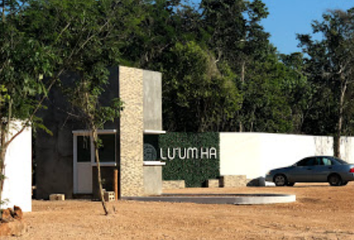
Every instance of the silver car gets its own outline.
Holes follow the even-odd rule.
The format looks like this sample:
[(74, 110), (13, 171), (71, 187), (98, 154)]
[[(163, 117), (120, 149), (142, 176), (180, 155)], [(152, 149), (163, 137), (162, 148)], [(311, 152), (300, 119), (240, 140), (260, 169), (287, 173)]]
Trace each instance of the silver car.
[(301, 160), (293, 165), (288, 167), (275, 169), (268, 172), (266, 176), (266, 181), (274, 182), (276, 186), (293, 186), (297, 182), (328, 182), (332, 186), (341, 186), (345, 185), (350, 181), (354, 181), (354, 164), (350, 164), (338, 158), (330, 156), (315, 156), (313, 157), (308, 157)]

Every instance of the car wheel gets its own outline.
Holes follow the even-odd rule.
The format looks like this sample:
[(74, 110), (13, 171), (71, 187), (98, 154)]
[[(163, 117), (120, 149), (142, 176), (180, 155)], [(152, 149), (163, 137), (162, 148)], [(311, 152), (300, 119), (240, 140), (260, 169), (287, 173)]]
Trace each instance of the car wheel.
[(332, 174), (328, 177), (328, 181), (331, 186), (340, 186), (342, 185), (342, 181), (340, 176), (337, 174)]
[(347, 185), (348, 181), (343, 181), (345, 182), (342, 182), (341, 186), (343, 186)]
[(287, 186), (294, 186), (295, 184), (295, 182), (289, 182), (288, 181)]
[(277, 175), (274, 177), (274, 182), (276, 186), (285, 186), (287, 184), (287, 180), (285, 176), (281, 174)]

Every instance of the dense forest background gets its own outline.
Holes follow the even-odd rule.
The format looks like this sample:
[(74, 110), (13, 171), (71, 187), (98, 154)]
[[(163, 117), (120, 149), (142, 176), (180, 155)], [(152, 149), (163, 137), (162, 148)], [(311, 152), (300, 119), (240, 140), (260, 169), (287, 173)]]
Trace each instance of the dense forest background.
[[(312, 22), (313, 32), (322, 34), (321, 40), (313, 40), (311, 35), (298, 35), (299, 44), (303, 51), (285, 55), (278, 52), (276, 47), (269, 42), (269, 35), (262, 26), (261, 20), (268, 17), (267, 6), (260, 0), (202, 0), (199, 5), (179, 0), (80, 0), (22, 1), (4, 0), (2, 7), (0, 50), (0, 79), (3, 83), (0, 92), (5, 96), (12, 87), (5, 69), (14, 79), (25, 72), (27, 80), (42, 73), (48, 76), (66, 70), (91, 73), (98, 77), (103, 71), (101, 67), (108, 64), (118, 64), (163, 72), (163, 115), (164, 129), (171, 132), (187, 131), (192, 132), (228, 131), (286, 133), (321, 135), (331, 135), (338, 139), (342, 135), (354, 135), (353, 79), (354, 41), (354, 9), (343, 11), (335, 10), (324, 13), (322, 21)], [(31, 53), (31, 49), (38, 55), (30, 61), (24, 61)], [(43, 93), (42, 88), (35, 87), (31, 91)], [(5, 110), (8, 100), (0, 98)], [(9, 66), (17, 66), (15, 74)], [(10, 56), (17, 56), (9, 65)], [(27, 66), (20, 65), (21, 60)]]
[(285, 55), (278, 53), (276, 47), (269, 42), (269, 33), (265, 32), (261, 24), (262, 19), (268, 17), (267, 7), (259, 0), (252, 1), (234, 0), (203, 0), (198, 6), (189, 4), (176, 0), (159, 0), (142, 3), (143, 19), (138, 30), (129, 36), (129, 43), (124, 46), (121, 51), (124, 64), (163, 72), (163, 110), (164, 128), (168, 131), (188, 131), (192, 132), (225, 131), (288, 133), (320, 135), (332, 135), (338, 140), (341, 134), (353, 135), (353, 90), (352, 83), (354, 27), (353, 9), (344, 12), (336, 10), (325, 12), (321, 22), (313, 22), (313, 33), (321, 33), (321, 40), (313, 40), (310, 35), (298, 35), (299, 44), (304, 51)]

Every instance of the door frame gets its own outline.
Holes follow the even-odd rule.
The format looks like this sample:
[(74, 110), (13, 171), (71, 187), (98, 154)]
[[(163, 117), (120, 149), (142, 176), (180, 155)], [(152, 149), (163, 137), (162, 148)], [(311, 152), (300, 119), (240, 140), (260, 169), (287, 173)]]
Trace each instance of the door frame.
[[(95, 158), (93, 142), (91, 136), (91, 134), (89, 130), (74, 130), (73, 132), (72, 130), (73, 136), (73, 194), (86, 194), (84, 193), (79, 193), (78, 190), (78, 165), (80, 165), (80, 163), (78, 163), (77, 140), (78, 135), (79, 136), (89, 136), (90, 138), (91, 151), (90, 154), (91, 158), (89, 162), (86, 163), (91, 165), (91, 168), (98, 165), (95, 161)], [(101, 129), (103, 130), (98, 130), (98, 135), (109, 134), (117, 134), (117, 130), (115, 129)], [(101, 162), (100, 166), (115, 166), (117, 165), (116, 161), (114, 162)], [(90, 179), (87, 180), (92, 182), (92, 173)], [(114, 150), (117, 151), (117, 149)], [(86, 193), (89, 194), (91, 193)]]

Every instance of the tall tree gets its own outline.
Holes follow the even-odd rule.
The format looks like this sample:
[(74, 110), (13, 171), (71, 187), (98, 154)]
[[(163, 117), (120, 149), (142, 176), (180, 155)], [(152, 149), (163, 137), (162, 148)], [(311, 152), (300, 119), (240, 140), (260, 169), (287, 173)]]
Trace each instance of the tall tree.
[(335, 100), (336, 119), (336, 125), (332, 132), (334, 135), (334, 155), (340, 157), (340, 138), (342, 133), (345, 113), (347, 106), (346, 97), (348, 89), (353, 82), (354, 58), (354, 7), (345, 12), (338, 10), (328, 12), (324, 14), (322, 22), (315, 21), (312, 26), (313, 28), (313, 33), (322, 33), (322, 40), (313, 40), (310, 35), (298, 35), (303, 50), (308, 56), (306, 66), (306, 70), (314, 82), (325, 85)]
[[(93, 28), (100, 31), (96, 35), (89, 48), (83, 49), (81, 61), (76, 61), (68, 68), (76, 75), (70, 77), (68, 82), (61, 85), (62, 89), (73, 108), (74, 112), (71, 116), (75, 116), (85, 124), (90, 133), (94, 146), (95, 158), (97, 165), (97, 178), (102, 206), (106, 215), (110, 213), (104, 199), (104, 194), (102, 185), (99, 148), (103, 147), (98, 134), (98, 129), (103, 129), (105, 124), (110, 121), (112, 122), (120, 116), (120, 112), (123, 108), (119, 99), (111, 99), (110, 105), (106, 106), (102, 105), (100, 100), (102, 95), (109, 80), (109, 73), (108, 66), (118, 66), (120, 59), (120, 48), (122, 43), (134, 28), (134, 24), (140, 24), (136, 19), (134, 23), (128, 22), (135, 17), (131, 7), (134, 1), (119, 1), (120, 5), (114, 6), (115, 1), (109, 0), (104, 0), (97, 4), (97, 1), (91, 1), (93, 11), (97, 11), (95, 15), (89, 12), (90, 16), (84, 16), (87, 20), (91, 18), (92, 24), (97, 26)], [(122, 15), (131, 15), (128, 19), (119, 17)], [(129, 25), (129, 28), (121, 29), (121, 25)], [(98, 29), (104, 23), (105, 27), (103, 31)], [(101, 16), (101, 20), (97, 22), (98, 16)]]
[[(97, 59), (98, 61), (94, 63), (90, 63), (86, 62), (82, 64), (82, 70), (75, 73), (79, 75), (79, 81), (74, 77), (68, 86), (64, 90), (64, 92), (67, 96), (73, 108), (75, 114), (71, 114), (71, 116), (75, 115), (79, 120), (85, 123), (87, 128), (90, 132), (90, 136), (92, 139), (94, 146), (94, 152), (97, 165), (97, 180), (99, 188), (99, 194), (103, 209), (106, 215), (108, 215), (109, 211), (106, 205), (102, 184), (101, 170), (99, 148), (104, 147), (99, 137), (98, 132), (99, 129), (103, 129), (105, 124), (109, 121), (113, 122), (117, 118), (119, 118), (121, 109), (123, 110), (121, 102), (117, 99), (112, 99), (110, 106), (102, 106), (99, 100), (104, 91), (104, 87), (108, 84), (108, 78), (109, 72), (100, 55)], [(91, 55), (91, 60), (95, 58), (95, 57)]]
[[(124, 29), (132, 29), (136, 20), (117, 10), (121, 8), (123, 1), (115, 0), (79, 0), (75, 1), (63, 0), (30, 0), (26, 1), (3, 1), (1, 7), (3, 12), (0, 25), (0, 74), (1, 92), (0, 111), (1, 127), (0, 170), (3, 175), (6, 150), (11, 142), (29, 125), (37, 122), (41, 125), (36, 116), (37, 111), (41, 108), (53, 85), (59, 82), (60, 76), (66, 71), (80, 71), (83, 62), (91, 51), (96, 56), (95, 60), (109, 56), (109, 59), (117, 60), (119, 56), (118, 47), (121, 42), (116, 40), (129, 35)], [(9, 138), (9, 129), (15, 119), (24, 120), (21, 128), (17, 129), (13, 137)], [(125, 0), (127, 9), (134, 8), (134, 0)], [(110, 29), (115, 29), (116, 33), (121, 30), (121, 35), (112, 36)], [(102, 44), (101, 38), (110, 43), (107, 47), (97, 45)], [(3, 178), (0, 182), (2, 188)]]
[[(233, 1), (225, 0), (221, 1), (207, 0), (201, 2), (200, 9), (195, 9), (191, 5), (183, 4), (182, 1), (160, 0), (156, 1), (145, 1), (145, 18), (142, 22), (140, 31), (134, 32), (132, 36), (134, 40), (126, 45), (123, 52), (123, 58), (128, 59), (131, 65), (163, 72), (164, 93), (164, 121), (168, 130), (177, 129), (193, 131), (219, 130), (230, 131), (235, 130), (235, 124), (240, 118), (240, 103), (241, 99), (240, 81), (245, 82), (247, 74), (247, 66), (259, 59), (263, 59), (268, 48), (268, 35), (259, 22), (268, 15), (264, 4), (260, 1)], [(176, 94), (183, 87), (189, 89), (190, 95), (178, 103), (174, 101)], [(205, 102), (201, 105), (195, 103), (204, 94), (198, 92), (207, 91), (213, 104)], [(197, 121), (179, 121), (183, 115), (201, 117), (203, 124), (197, 125)], [(184, 108), (178, 122), (174, 116), (183, 104)], [(203, 106), (206, 110), (195, 112), (193, 106)], [(210, 86), (213, 82), (215, 91), (207, 90), (203, 86)], [(221, 91), (215, 86), (219, 82)], [(196, 56), (191, 57), (192, 51)], [(201, 59), (194, 59), (197, 55)], [(220, 110), (224, 106), (225, 111)], [(186, 53), (183, 57), (182, 52)], [(202, 65), (195, 64), (197, 62)]]
[[(56, 78), (53, 73), (53, 63), (57, 59), (54, 52), (50, 46), (46, 46), (36, 39), (23, 32), (20, 26), (23, 22), (20, 13), (27, 9), (28, 5), (24, 4), (26, 1), (2, 1), (1, 7), (0, 36), (0, 137), (0, 201), (2, 201), (2, 191), (4, 182), (5, 164), (6, 153), (9, 146), (18, 135), (27, 127), (32, 124), (41, 127), (39, 119), (35, 117), (35, 113), (40, 109), (42, 104), (53, 84)], [(44, 75), (53, 76), (52, 81), (45, 83), (42, 77)], [(15, 121), (21, 121), (21, 125), (17, 125)]]
[[(35, 29), (42, 31), (43, 36), (35, 36), (39, 39), (54, 47), (58, 54), (62, 57), (70, 56), (67, 62), (62, 63), (65, 67), (66, 72), (73, 72), (79, 76), (76, 78), (72, 78), (69, 87), (62, 81), (61, 86), (68, 97), (69, 101), (76, 110), (81, 121), (85, 123), (87, 128), (91, 133), (95, 149), (95, 157), (97, 164), (97, 178), (102, 206), (106, 216), (109, 212), (105, 202), (102, 186), (99, 152), (101, 145), (98, 135), (98, 129), (103, 128), (105, 123), (119, 117), (121, 106), (119, 100), (114, 100), (111, 106), (101, 106), (99, 100), (104, 91), (104, 87), (108, 81), (108, 66), (117, 66), (120, 60), (121, 47), (125, 41), (129, 41), (130, 34), (136, 29), (136, 25), (140, 23), (138, 15), (141, 13), (139, 6), (135, 6), (141, 1), (133, 0), (81, 0), (73, 2), (69, 1), (53, 0), (49, 5), (45, 1), (40, 3), (34, 7), (38, 10), (43, 7), (46, 11), (41, 11), (41, 18), (48, 18), (53, 20), (44, 23), (56, 28), (64, 25), (66, 30), (57, 35), (50, 29), (47, 30), (40, 22)], [(57, 67), (61, 68), (61, 63), (58, 63)], [(33, 24), (28, 27), (32, 28)]]
[[(268, 13), (267, 9), (262, 1), (258, 0), (253, 1), (235, 0), (223, 0), (219, 1), (213, 0), (204, 0), (201, 2), (203, 31), (207, 38), (205, 38), (209, 47), (214, 53), (216, 57), (216, 62), (221, 62), (226, 61), (230, 68), (240, 77), (234, 81), (243, 93), (243, 85), (248, 78), (248, 66), (252, 65), (255, 58), (259, 61), (265, 57), (269, 44), (268, 40), (269, 34), (265, 32), (260, 22), (262, 19), (267, 17)], [(244, 117), (240, 111), (237, 112), (238, 126), (238, 131), (244, 131), (243, 122)]]
[[(284, 66), (282, 68), (285, 72), (283, 76), (283, 86), (282, 91), (291, 110), (292, 132), (298, 134), (307, 133), (304, 130), (306, 124), (304, 123), (313, 110), (313, 106), (316, 102), (314, 96), (316, 92), (315, 88), (312, 84), (303, 73), (304, 63), (303, 54), (299, 52), (296, 52), (289, 55), (280, 54), (279, 58), (281, 62)], [(309, 133), (311, 134), (311, 130)]]
[(201, 2), (202, 16), (202, 23), (206, 32), (209, 34), (208, 44), (215, 53), (217, 61), (227, 60), (232, 68), (240, 74), (241, 81), (245, 81), (245, 70), (247, 63), (267, 49), (269, 43), (268, 40), (269, 34), (264, 31), (260, 21), (268, 15), (267, 9), (262, 1), (258, 0), (253, 1), (235, 0), (204, 0)]
[(289, 101), (290, 95), (289, 89), (290, 90), (289, 82), (294, 81), (293, 76), (290, 75), (289, 70), (284, 64), (279, 61), (277, 55), (273, 54), (268, 54), (268, 57), (261, 62), (254, 62), (252, 69), (248, 71), (248, 81), (242, 84), (244, 100), (241, 113), (241, 120), (243, 123), (243, 131), (260, 132), (293, 132), (292, 111)]
[(189, 42), (185, 45), (177, 43), (169, 55), (169, 62), (165, 66), (164, 74), (168, 81), (164, 81), (163, 88), (163, 97), (165, 126), (168, 131), (187, 131), (192, 132), (221, 131), (226, 128), (227, 123), (233, 119), (235, 113), (240, 107), (241, 97), (233, 81), (234, 75), (225, 69), (222, 75), (216, 67), (215, 60), (210, 53), (204, 50), (194, 42)]

